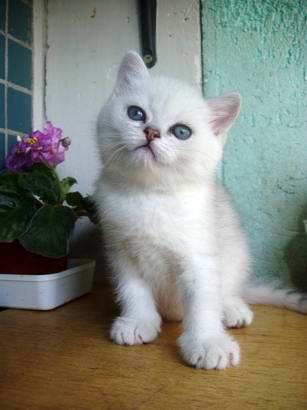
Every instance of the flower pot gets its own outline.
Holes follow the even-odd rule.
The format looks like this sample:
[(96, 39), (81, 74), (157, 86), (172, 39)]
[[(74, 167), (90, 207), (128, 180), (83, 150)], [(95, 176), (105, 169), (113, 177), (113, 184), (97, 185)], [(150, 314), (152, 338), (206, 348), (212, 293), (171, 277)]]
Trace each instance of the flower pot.
[(78, 259), (70, 259), (68, 262), (68, 268), (61, 272), (49, 274), (37, 275), (0, 274), (0, 306), (3, 307), (24, 309), (47, 310), (53, 309), (87, 293), (92, 289), (94, 273), (95, 262), (90, 260)]
[(32, 253), (23, 248), (19, 241), (15, 241), (11, 243), (0, 242), (0, 273), (23, 274), (46, 274), (64, 271), (67, 266), (67, 256), (60, 258), (51, 258)]

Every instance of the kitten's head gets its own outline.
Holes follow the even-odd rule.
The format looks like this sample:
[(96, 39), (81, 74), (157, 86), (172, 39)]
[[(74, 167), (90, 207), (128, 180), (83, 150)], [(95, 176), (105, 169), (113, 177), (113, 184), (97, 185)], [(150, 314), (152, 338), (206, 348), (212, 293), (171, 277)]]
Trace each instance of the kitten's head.
[(140, 56), (134, 52), (128, 52), (121, 63), (113, 92), (101, 111), (98, 123), (98, 141), (103, 163), (105, 170), (124, 178), (132, 177), (136, 181), (162, 181), (174, 177), (180, 180), (188, 179), (190, 180), (213, 175), (221, 156), (227, 133), (239, 112), (240, 104), (240, 97), (237, 93), (205, 101), (198, 92), (185, 83), (172, 79), (160, 77), (151, 77)]

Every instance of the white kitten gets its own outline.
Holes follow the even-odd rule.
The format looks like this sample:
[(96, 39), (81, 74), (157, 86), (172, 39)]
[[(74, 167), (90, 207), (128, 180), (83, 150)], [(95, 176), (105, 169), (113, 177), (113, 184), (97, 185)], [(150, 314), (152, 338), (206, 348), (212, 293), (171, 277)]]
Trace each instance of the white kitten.
[[(225, 192), (215, 181), (215, 172), (222, 155), (226, 134), (239, 112), (241, 96), (234, 94), (205, 101), (199, 93), (186, 84), (167, 78), (151, 78), (141, 58), (135, 52), (129, 52), (122, 61), (114, 90), (101, 112), (98, 123), (98, 141), (103, 167), (101, 175), (97, 182), (96, 198), (107, 246), (108, 258), (114, 273), (113, 278), (122, 314), (112, 324), (111, 337), (116, 343), (130, 345), (150, 342), (156, 338), (160, 330), (161, 317), (172, 320), (183, 320), (183, 335), (178, 339), (182, 355), (187, 363), (200, 368), (219, 369), (238, 364), (240, 359), (239, 346), (226, 332), (224, 327), (239, 327), (249, 325), (254, 315), (243, 299), (249, 267), (248, 249), (236, 215)], [(299, 310), (307, 310), (307, 303), (299, 305), (301, 295), (282, 290), (275, 292), (267, 287), (245, 289), (251, 300), (280, 304)]]

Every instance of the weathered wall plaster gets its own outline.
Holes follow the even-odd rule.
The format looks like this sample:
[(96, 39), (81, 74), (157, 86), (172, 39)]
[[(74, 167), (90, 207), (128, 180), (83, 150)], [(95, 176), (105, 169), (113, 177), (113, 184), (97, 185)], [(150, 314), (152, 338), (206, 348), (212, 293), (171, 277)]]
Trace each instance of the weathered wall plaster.
[(291, 240), (293, 245), (296, 239), (304, 242), (302, 220), (307, 208), (307, 10), (307, 0), (202, 0), (203, 63), (205, 95), (211, 96), (238, 90), (243, 95), (243, 103), (241, 115), (237, 123), (231, 131), (225, 154), (222, 172), (223, 182), (232, 194), (243, 219), (243, 223), (248, 233), (254, 258), (254, 269), (258, 275), (276, 275), (288, 277), (288, 259), (298, 258), (306, 261), (303, 270), (307, 273), (307, 254), (295, 255), (288, 246)]

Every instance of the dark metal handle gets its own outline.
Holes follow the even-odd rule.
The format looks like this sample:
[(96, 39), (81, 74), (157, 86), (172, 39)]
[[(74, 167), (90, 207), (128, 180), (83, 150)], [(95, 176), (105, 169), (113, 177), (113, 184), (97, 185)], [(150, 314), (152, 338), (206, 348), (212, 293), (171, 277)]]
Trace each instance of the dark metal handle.
[(154, 66), (157, 60), (156, 47), (156, 24), (157, 4), (157, 0), (138, 0), (139, 20), (141, 40), (142, 52), (143, 59), (147, 67), (150, 68)]

